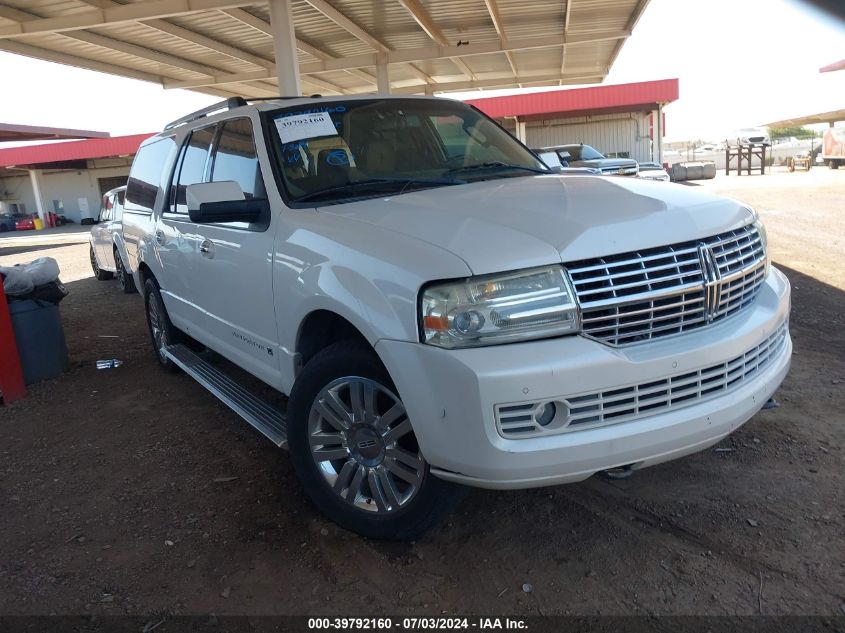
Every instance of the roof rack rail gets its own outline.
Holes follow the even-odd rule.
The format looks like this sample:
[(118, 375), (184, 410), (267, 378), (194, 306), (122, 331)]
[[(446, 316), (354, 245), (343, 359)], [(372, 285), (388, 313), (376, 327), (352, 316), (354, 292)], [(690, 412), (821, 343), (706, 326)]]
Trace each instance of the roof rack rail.
[(289, 100), (311, 98), (321, 98), (324, 96), (320, 94), (311, 94), (313, 95), (287, 96), (259, 97), (250, 97), (245, 99), (248, 103), (264, 101), (285, 100)]
[(247, 100), (239, 96), (235, 96), (194, 112), (169, 123), (165, 126), (164, 130), (168, 130), (183, 124), (202, 118), (219, 111), (228, 110), (247, 105)]
[[(251, 102), (281, 100), (287, 100), (307, 98), (309, 97), (301, 96), (279, 96), (269, 97), (247, 98), (239, 96), (234, 96), (225, 100), (196, 111), (169, 123), (164, 128), (164, 130), (169, 130), (180, 125), (202, 118), (219, 111), (229, 110), (247, 105)], [(314, 94), (309, 98), (322, 98), (321, 94)]]

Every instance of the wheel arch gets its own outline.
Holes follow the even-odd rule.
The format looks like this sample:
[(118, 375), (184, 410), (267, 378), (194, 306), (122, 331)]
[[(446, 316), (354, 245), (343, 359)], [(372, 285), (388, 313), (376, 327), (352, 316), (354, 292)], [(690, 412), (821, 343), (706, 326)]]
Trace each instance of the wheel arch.
[(306, 365), (317, 353), (335, 343), (347, 340), (357, 341), (366, 345), (375, 352), (374, 341), (369, 340), (362, 330), (346, 318), (334, 310), (323, 308), (319, 308), (311, 311), (303, 318), (297, 331), (295, 348), (296, 356), (296, 372)]

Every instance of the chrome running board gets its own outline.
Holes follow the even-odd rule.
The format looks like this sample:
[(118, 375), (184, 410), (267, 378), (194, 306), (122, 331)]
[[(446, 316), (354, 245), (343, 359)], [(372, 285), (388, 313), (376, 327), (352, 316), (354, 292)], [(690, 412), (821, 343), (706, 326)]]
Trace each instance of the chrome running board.
[(268, 403), (240, 385), (225, 373), (193, 352), (184, 345), (178, 344), (165, 347), (164, 352), (168, 358), (271, 441), (280, 448), (286, 448), (287, 444), (286, 421), (285, 416)]

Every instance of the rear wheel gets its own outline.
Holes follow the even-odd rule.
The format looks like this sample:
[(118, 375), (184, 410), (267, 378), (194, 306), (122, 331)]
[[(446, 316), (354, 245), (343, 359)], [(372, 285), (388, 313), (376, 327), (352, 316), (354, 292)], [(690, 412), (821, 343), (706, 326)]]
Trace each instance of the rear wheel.
[(839, 168), (839, 162), (833, 159), (829, 159), (828, 165), (830, 169), (835, 170)]
[(147, 279), (144, 286), (144, 294), (147, 322), (151, 340), (157, 361), (166, 370), (173, 372), (178, 371), (178, 366), (166, 355), (164, 350), (168, 346), (182, 341), (181, 333), (175, 328), (170, 320), (163, 302), (158, 284), (154, 279)]
[(122, 259), (117, 249), (115, 247), (114, 254), (117, 281), (120, 288), (125, 294), (129, 294), (137, 292), (133, 276), (127, 272), (122, 261)]
[(89, 250), (90, 250), (90, 259), (91, 265), (94, 275), (97, 280), (102, 281), (112, 279), (113, 273), (101, 269), (98, 264), (96, 256), (92, 245)]
[(463, 488), (433, 476), (417, 442), (411, 422), (387, 372), (374, 352), (361, 342), (339, 342), (320, 352), (303, 368), (292, 390), (288, 411), (288, 437), (292, 461), (309, 497), (326, 516), (345, 528), (371, 538), (394, 540), (412, 540), (419, 537), (449, 511), (462, 496)]

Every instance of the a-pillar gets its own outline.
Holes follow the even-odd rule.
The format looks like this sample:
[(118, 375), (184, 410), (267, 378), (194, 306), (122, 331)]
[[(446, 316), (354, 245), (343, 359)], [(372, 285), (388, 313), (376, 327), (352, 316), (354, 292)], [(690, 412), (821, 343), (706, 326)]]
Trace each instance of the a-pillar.
[(277, 76), (281, 96), (298, 96), (302, 94), (298, 61), (297, 46), (290, 0), (269, 0), (270, 18)]
[(47, 210), (44, 201), (41, 184), (41, 170), (29, 170), (30, 178), (36, 205), (36, 209), (39, 217), (42, 221), (44, 227), (48, 227)]

